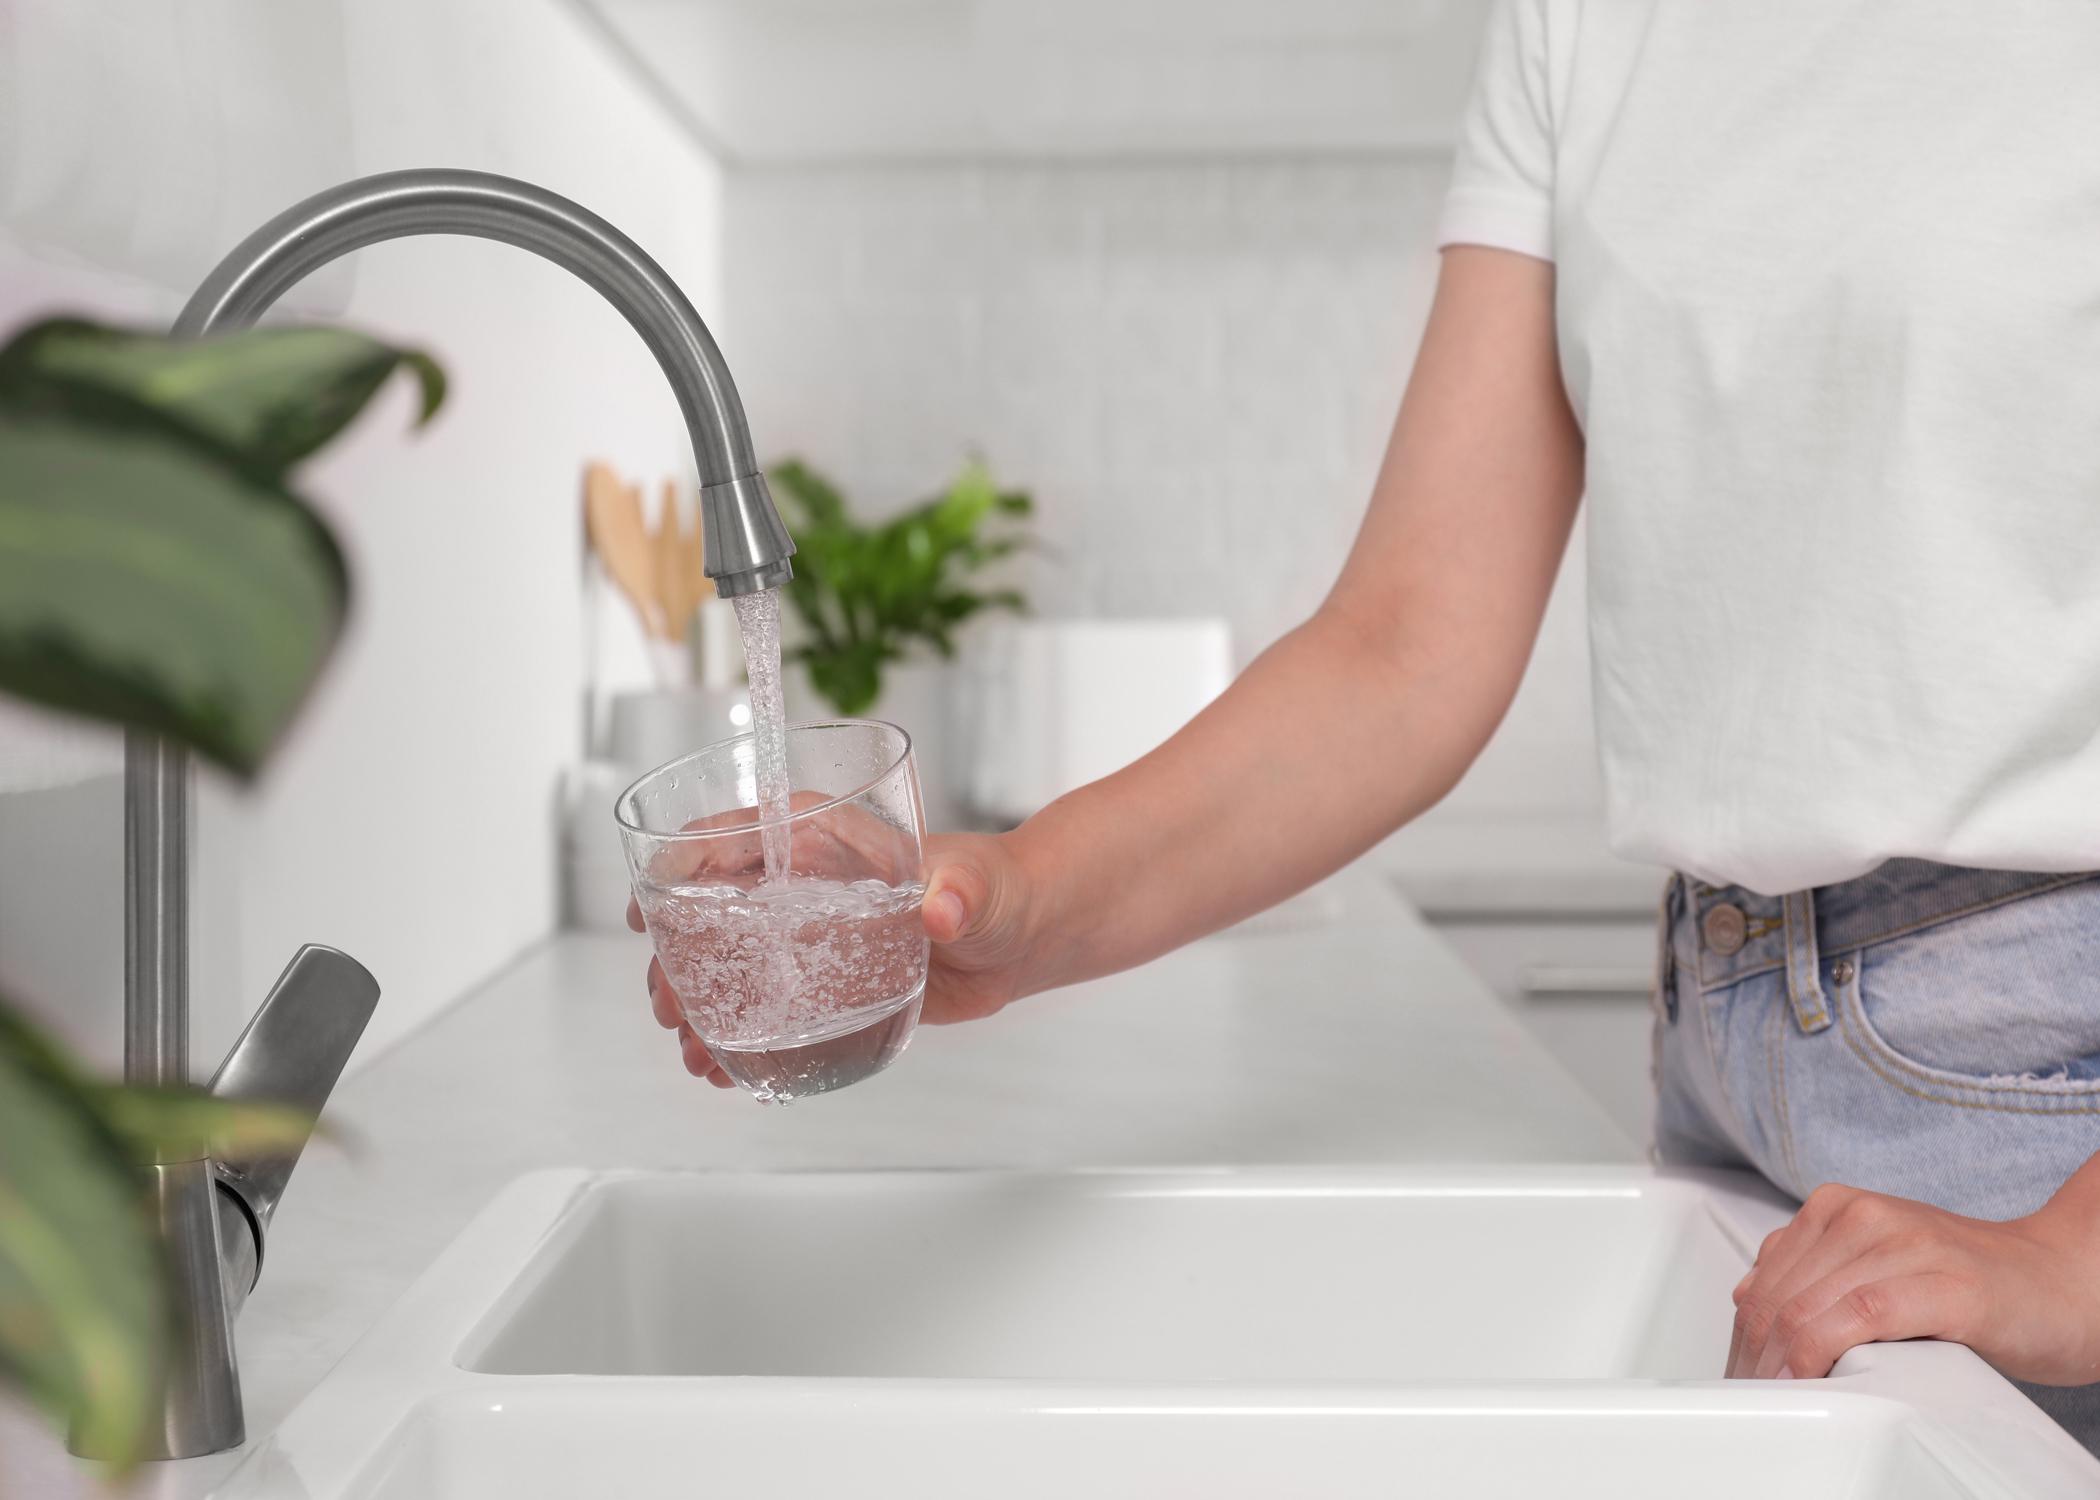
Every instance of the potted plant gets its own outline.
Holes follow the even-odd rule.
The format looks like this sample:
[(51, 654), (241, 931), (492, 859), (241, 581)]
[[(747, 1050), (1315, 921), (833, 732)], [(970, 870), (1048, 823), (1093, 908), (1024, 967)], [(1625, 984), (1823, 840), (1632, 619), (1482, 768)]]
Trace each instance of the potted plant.
[[(65, 319), (31, 326), (0, 351), (0, 691), (88, 717), (143, 727), (182, 741), (236, 777), (252, 777), (293, 716), (339, 635), (351, 592), (341, 553), (324, 523), (290, 486), (292, 469), (342, 431), (397, 369), (417, 375), (425, 421), (442, 401), (443, 378), (432, 360), (343, 329), (313, 326), (246, 331), (190, 341)], [(160, 1249), (141, 1209), (138, 1163), (171, 1146), (202, 1144), (218, 1152), (299, 1142), (309, 1122), (274, 1107), (231, 1104), (192, 1088), (138, 1088), (93, 1077), (0, 995), (0, 1377), (72, 1430), (78, 1448), (126, 1460), (156, 1415), (170, 1313)]]
[(984, 462), (973, 459), (942, 492), (886, 520), (872, 523), (855, 519), (837, 485), (800, 460), (789, 459), (770, 470), (771, 483), (796, 545), (795, 577), (784, 591), (796, 632), (785, 657), (800, 664), (812, 696), (843, 717), (877, 714), (903, 725), (918, 741), (929, 820), (950, 822), (954, 812), (945, 788), (949, 743), (946, 663), (955, 657), (959, 628), (985, 611), (1025, 611), (1027, 601), (1017, 588), (982, 586), (985, 571), (1031, 542), (1023, 525), (1034, 509), (1029, 493), (998, 487)]

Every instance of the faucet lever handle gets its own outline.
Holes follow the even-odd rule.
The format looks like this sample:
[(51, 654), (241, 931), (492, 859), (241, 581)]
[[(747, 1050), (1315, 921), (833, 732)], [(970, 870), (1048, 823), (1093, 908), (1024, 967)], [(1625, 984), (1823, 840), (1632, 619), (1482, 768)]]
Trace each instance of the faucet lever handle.
[[(212, 1077), (210, 1090), (225, 1097), (283, 1104), (318, 1117), (373, 1012), (380, 993), (378, 982), (360, 963), (335, 948), (308, 943), (295, 954)], [(298, 1159), (296, 1151), (251, 1159), (220, 1159), (217, 1164), (220, 1186), (238, 1198), (253, 1226), (257, 1247)]]

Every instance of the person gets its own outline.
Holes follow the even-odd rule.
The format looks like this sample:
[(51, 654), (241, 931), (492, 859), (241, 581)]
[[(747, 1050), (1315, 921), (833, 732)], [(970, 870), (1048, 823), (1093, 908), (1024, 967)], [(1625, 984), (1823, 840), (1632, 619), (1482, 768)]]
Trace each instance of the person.
[[(1668, 868), (1655, 1018), (1659, 1162), (1748, 1166), (1803, 1203), (1741, 1284), (1728, 1375), (1816, 1379), (1856, 1344), (1921, 1337), (1960, 1340), (2017, 1381), (2090, 1447), (2100, 1435), (2100, 882), (2100, 465), (2100, 6), (1915, 4), (1889, 0), (1502, 0), (1492, 10), (1442, 223), (1443, 259), (1431, 315), (1360, 533), (1327, 599), (1165, 746), (1000, 835), (930, 839), (924, 923), (933, 943), (927, 1020), (979, 1019), (1024, 996), (1137, 964), (1275, 903), (1362, 854), (1452, 789), (1510, 704), (1585, 494), (1598, 745), (1614, 850)], [(651, 966), (658, 1020), (679, 1026), (678, 1004)], [(688, 1068), (725, 1082), (688, 1032)]]

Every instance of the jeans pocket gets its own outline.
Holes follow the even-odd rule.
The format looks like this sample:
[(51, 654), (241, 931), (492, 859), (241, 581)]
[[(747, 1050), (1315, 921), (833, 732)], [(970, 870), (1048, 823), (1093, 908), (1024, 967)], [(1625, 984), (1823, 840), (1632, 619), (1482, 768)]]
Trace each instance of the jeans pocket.
[(1980, 1107), (2033, 1112), (2100, 1111), (2100, 886), (2088, 881), (2005, 902), (1844, 954), (1829, 955), (1842, 1025), (1854, 1050), (1887, 1081), (1919, 1094)]

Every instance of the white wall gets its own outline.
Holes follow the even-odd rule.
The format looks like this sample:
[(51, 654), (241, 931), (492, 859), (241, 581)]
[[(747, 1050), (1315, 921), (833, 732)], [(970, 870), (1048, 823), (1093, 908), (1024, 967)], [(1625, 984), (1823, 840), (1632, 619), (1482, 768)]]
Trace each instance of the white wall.
[[(386, 990), (363, 1053), (368, 1057), (549, 931), (558, 909), (553, 814), (557, 773), (581, 749), (584, 621), (577, 473), (591, 455), (649, 475), (690, 472), (690, 458), (672, 396), (628, 327), (580, 283), (508, 246), (429, 239), (371, 248), (301, 291), (296, 303), (434, 350), (454, 378), (449, 406), (429, 432), (410, 434), (406, 392), (395, 392), (304, 478), (345, 539), (359, 588), (355, 616), (336, 660), (279, 759), (251, 792), (207, 776), (201, 790), (193, 981), (195, 1065), (207, 1070), (298, 941), (330, 941), (364, 959)], [(563, 0), (194, 0), (177, 7), (135, 7), (116, 0), (16, 0), (0, 42), (0, 322), (66, 307), (160, 321), (223, 249), (279, 207), (345, 176), (411, 165), (456, 164), (522, 175), (577, 198), (629, 231), (711, 312), (717, 299), (718, 171), (632, 81)], [(108, 777), (66, 790), (0, 797), (0, 987), (41, 1000), (95, 1056), (116, 1057), (120, 956), (118, 792)]]
[[(1305, 616), (1330, 584), (1359, 522), (1425, 318), (1437, 264), (1432, 234), (1446, 175), (1436, 154), (1383, 157), (1138, 165), (1067, 163), (736, 168), (727, 177), (724, 319), (764, 455), (798, 452), (835, 474), (853, 499), (877, 511), (929, 493), (971, 447), (983, 450), (1002, 477), (1034, 488), (1053, 559), (1030, 579), (1043, 614), (1219, 614), (1230, 620), (1243, 661)], [(1491, 749), (1439, 816), (1595, 808), (1599, 802), (1591, 734), (1579, 543), (1519, 701)]]

